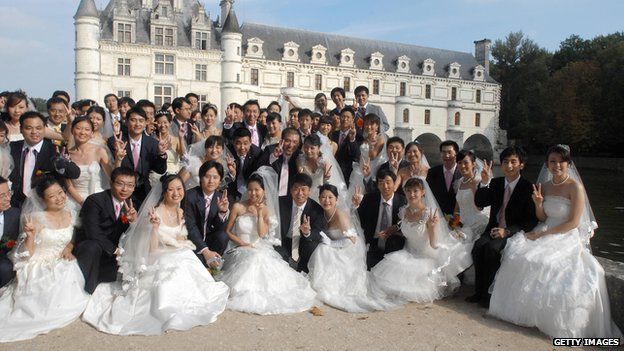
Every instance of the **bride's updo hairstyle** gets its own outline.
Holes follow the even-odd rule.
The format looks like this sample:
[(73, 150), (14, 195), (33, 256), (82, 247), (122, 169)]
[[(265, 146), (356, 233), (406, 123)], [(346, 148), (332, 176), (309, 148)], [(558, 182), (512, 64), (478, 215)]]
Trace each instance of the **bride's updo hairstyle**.
[(337, 199), (338, 197), (338, 191), (337, 187), (331, 184), (324, 184), (320, 186), (319, 187), (319, 194), (320, 194), (324, 191), (330, 191)]
[(39, 197), (41, 199), (44, 201), (44, 195), (46, 190), (52, 186), (56, 184), (58, 184), (64, 190), (63, 186), (60, 184), (58, 180), (50, 176), (46, 176), (38, 181), (34, 187), (36, 193)]
[(419, 151), (421, 155), (423, 154), (423, 150), (422, 147), (419, 142), (415, 141), (412, 141), (405, 146), (405, 150), (404, 152), (406, 156), (408, 152), (412, 147), (416, 147)]
[(92, 113), (95, 113), (101, 116), (103, 122), (106, 121), (106, 112), (103, 107), (97, 105), (93, 105), (88, 109), (86, 115), (84, 116), (88, 116)]
[(372, 124), (376, 125), (377, 128), (376, 129), (377, 133), (380, 133), (380, 125), (381, 123), (380, 118), (377, 114), (371, 113), (367, 114), (366, 114), (363, 119), (363, 124), (371, 123)]
[(549, 148), (546, 155), (546, 162), (548, 162), (548, 158), (552, 153), (556, 153), (560, 155), (563, 161), (568, 163), (572, 163), (572, 160), (569, 145), (558, 144)]
[(320, 148), (322, 144), (320, 138), (317, 134), (313, 133), (306, 137), (304, 141), (304, 145), (306, 144), (311, 146), (315, 146)]
[(72, 121), (71, 128), (72, 131), (78, 124), (78, 123), (85, 122), (89, 123), (92, 129), (92, 131), (95, 129), (93, 123), (87, 114), (86, 116), (81, 116), (76, 118)]
[(176, 174), (164, 174), (160, 179), (162, 186), (162, 191), (159, 199), (156, 206), (159, 206), (164, 200), (165, 193), (167, 192), (168, 187), (171, 182), (177, 179), (181, 182), (184, 195), (186, 194), (186, 189), (184, 183), (184, 182), (180, 176)]
[(456, 155), (456, 162), (458, 163), (467, 157), (474, 163), (476, 162), (476, 157), (473, 151), (471, 150), (460, 150)]
[(262, 176), (259, 175), (254, 173), (249, 178), (247, 182), (247, 186), (248, 185), (253, 182), (257, 183), (264, 191), (265, 189), (264, 182)]
[(424, 191), (424, 184), (422, 179), (415, 177), (407, 180), (403, 186), (403, 189), (406, 193), (408, 189), (417, 188), (418, 188)]

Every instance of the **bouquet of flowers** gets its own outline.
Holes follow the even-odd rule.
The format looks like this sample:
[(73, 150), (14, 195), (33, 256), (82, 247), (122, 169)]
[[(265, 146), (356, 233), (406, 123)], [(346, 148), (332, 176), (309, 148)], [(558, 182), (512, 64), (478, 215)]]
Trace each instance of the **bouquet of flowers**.
[(463, 225), (459, 214), (456, 214), (452, 215), (444, 215), (451, 230), (450, 234), (456, 239), (459, 240), (463, 240), (467, 238), (466, 234), (460, 229), (464, 226)]

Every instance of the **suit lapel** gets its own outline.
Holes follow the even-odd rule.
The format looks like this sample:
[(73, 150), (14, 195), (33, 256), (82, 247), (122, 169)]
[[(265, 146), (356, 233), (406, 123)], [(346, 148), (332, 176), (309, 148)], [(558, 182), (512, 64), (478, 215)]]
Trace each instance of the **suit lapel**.
[(104, 209), (107, 211), (109, 216), (115, 221), (117, 220), (112, 199), (112, 194), (109, 189), (105, 192), (104, 201)]

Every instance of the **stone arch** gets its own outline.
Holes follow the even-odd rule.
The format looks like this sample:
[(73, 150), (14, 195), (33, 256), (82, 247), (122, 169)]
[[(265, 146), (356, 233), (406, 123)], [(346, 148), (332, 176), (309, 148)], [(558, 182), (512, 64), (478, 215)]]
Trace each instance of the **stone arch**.
[(419, 142), (430, 165), (433, 166), (441, 163), (439, 152), (439, 146), (442, 141), (438, 136), (432, 133), (424, 133), (420, 135), (415, 140)]
[(463, 149), (469, 150), (473, 150), (475, 154), (478, 158), (483, 159), (492, 160), (494, 155), (492, 145), (490, 141), (487, 137), (482, 134), (477, 133), (472, 135), (464, 141)]

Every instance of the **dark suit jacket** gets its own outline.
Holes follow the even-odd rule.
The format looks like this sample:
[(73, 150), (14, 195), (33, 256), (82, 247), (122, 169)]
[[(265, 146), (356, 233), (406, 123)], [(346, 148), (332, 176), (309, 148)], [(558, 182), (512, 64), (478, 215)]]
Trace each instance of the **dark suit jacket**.
[[(188, 122), (189, 126), (188, 128), (187, 128), (185, 136), (185, 140), (186, 146), (193, 144), (194, 138), (193, 132), (192, 131), (189, 125), (194, 123), (190, 118)], [(171, 124), (170, 130), (172, 134), (173, 135), (177, 137), (179, 132), (180, 125), (178, 120), (177, 118), (173, 118), (173, 120)]]
[[(20, 209), (13, 207), (11, 207), (2, 213), (4, 213), (4, 221), (3, 230), (1, 238), (1, 241), (5, 242), (9, 240), (17, 240), (19, 232), (20, 216)], [(8, 251), (11, 250), (0, 249), (0, 255), (5, 256)]]
[[(223, 128), (222, 134), (225, 139), (232, 143), (233, 139), (234, 131), (239, 128), (245, 128), (247, 127), (244, 121), (242, 122), (235, 122), (230, 129)], [(257, 122), (256, 127), (258, 133), (259, 145), (260, 146), (263, 144), (264, 140), (268, 133), (267, 127)]]
[(228, 220), (222, 221), (219, 215), (218, 205), (218, 201), (222, 195), (221, 191), (216, 191), (213, 196), (210, 206), (209, 212), (207, 218), (205, 213), (206, 201), (201, 187), (198, 186), (187, 191), (185, 196), (184, 207), (184, 212), (186, 225), (188, 232), (188, 237), (196, 247), (197, 254), (202, 250), (207, 247), (211, 250), (216, 251), (215, 247), (211, 247), (207, 244), (213, 242), (214, 237), (224, 232)]
[(339, 144), (340, 135), (341, 131), (333, 131), (330, 139), (338, 144), (338, 148), (335, 155), (336, 160), (340, 167), (347, 185), (349, 185), (349, 181), (353, 166), (353, 162), (359, 162), (360, 156), (360, 145), (363, 141), (363, 137), (359, 131), (356, 135), (355, 141), (351, 142), (348, 137), (345, 137), (342, 144)]
[[(377, 240), (374, 237), (376, 233), (377, 221), (378, 221), (381, 198), (381, 195), (379, 191), (365, 194), (357, 210), (365, 237), (367, 244)], [(395, 193), (392, 204), (392, 224), (397, 224), (399, 220), (399, 209), (407, 203), (403, 195)]]
[[(456, 201), (456, 194), (452, 184), (450, 189), (447, 191), (443, 165), (438, 165), (429, 169), (426, 180), (430, 188), (439, 204), (441, 209), (444, 214), (451, 214), (454, 212)], [(459, 170), (459, 166), (456, 166), (453, 178), (453, 182), (461, 177), (461, 174)]]
[[(364, 188), (366, 193), (373, 192), (377, 191), (376, 177), (375, 176), (377, 175), (371, 175), (371, 176), (368, 180), (368, 181), (365, 180)], [(390, 165), (389, 161), (384, 163), (378, 168), (377, 172), (383, 169), (390, 169)], [(400, 169), (409, 165), (409, 164), (406, 160), (402, 159), (403, 160), (399, 161), (399, 165), (398, 169)], [(404, 195), (403, 190), (401, 186), (396, 192), (402, 195)]]
[(116, 217), (110, 189), (101, 192), (93, 194), (87, 197), (80, 211), (80, 216), (82, 227), (76, 231), (76, 236), (75, 241), (76, 245), (82, 241), (87, 240), (93, 240), (99, 243), (102, 249), (108, 256), (112, 256), (118, 245), (121, 236), (129, 227), (129, 223), (122, 223), (122, 216)]
[(237, 191), (237, 180), (241, 173), (244, 178), (245, 182), (248, 180), (251, 175), (260, 165), (258, 164), (262, 151), (260, 148), (252, 144), (246, 156), (244, 161), (242, 170), (239, 169), (239, 157), (232, 146), (230, 144), (228, 147), (235, 160), (237, 169), (237, 178), (233, 181), (228, 184), (228, 196), (236, 200), (240, 199), (241, 194)]
[[(311, 232), (308, 238), (301, 234), (299, 245), (299, 249), (300, 257), (298, 271), (307, 271), (307, 263), (312, 253), (316, 247), (322, 240), (320, 233), (323, 229), (324, 219), (324, 213), (322, 208), (315, 200), (308, 199), (303, 211), (301, 221), (303, 221), (303, 215), (310, 217)], [(288, 238), (288, 232), (292, 225), (291, 220), (293, 215), (292, 211), (293, 201), (291, 195), (279, 196), (280, 223), (281, 237), (281, 246), (284, 252), (284, 256), (290, 257), (292, 250), (292, 238)]]
[[(388, 131), (390, 127), (385, 114), (379, 105), (372, 104), (369, 102), (366, 107), (365, 115), (369, 114), (373, 114), (377, 115), (380, 119), (381, 124), (380, 125), (380, 129), (382, 133), (386, 132)], [(357, 112), (356, 110), (356, 121), (357, 123), (357, 119), (365, 117), (361, 115), (359, 108)]]
[[(535, 212), (535, 207), (532, 198), (532, 184), (523, 177), (521, 177), (516, 185), (505, 210), (505, 220), (511, 236), (521, 230), (526, 232), (531, 230), (537, 225), (538, 221)], [(491, 180), (489, 187), (480, 187), (475, 194), (475, 205), (478, 207), (485, 207), (490, 206), (490, 216), (488, 225), (484, 233), (489, 234), (492, 228), (498, 227), (498, 223), (497, 216), (502, 206), (504, 198), (505, 177), (499, 177)]]
[[(55, 168), (55, 161), (59, 155), (54, 144), (50, 140), (44, 139), (39, 153), (37, 154), (31, 182), (34, 185), (37, 179), (43, 177), (47, 174), (54, 176), (58, 180), (60, 184), (65, 185), (64, 179), (77, 179), (80, 175), (80, 169), (74, 162), (67, 161), (62, 171)], [(19, 208), (25, 199), (25, 196), (22, 191), (23, 177), (23, 169), (22, 150), (24, 145), (24, 141), (10, 142), (10, 152), (15, 166), (10, 175), (9, 179), (12, 183), (11, 187), (14, 192), (11, 201), (12, 206)], [(43, 174), (37, 176), (38, 170)]]
[[(159, 174), (164, 174), (167, 169), (167, 159), (159, 156), (158, 141), (153, 137), (142, 135), (140, 155), (139, 165), (136, 171), (138, 178), (137, 185), (133, 194), (133, 200), (137, 202), (136, 209), (140, 205), (151, 189), (149, 178), (150, 171), (153, 171)], [(134, 169), (134, 162), (132, 154), (132, 146), (126, 133), (122, 139), (127, 142), (126, 149), (126, 155), (122, 161), (121, 166)], [(109, 148), (114, 155), (114, 137), (110, 137), (107, 142)]]
[[(270, 166), (276, 171), (278, 178), (278, 187), (281, 180), (281, 169), (286, 156), (282, 155), (276, 160), (272, 163), (270, 163), (271, 156), (273, 153), (277, 144), (273, 144), (268, 146), (264, 149), (262, 154), (259, 159), (258, 166)], [(298, 148), (290, 158), (288, 164), (289, 177), (288, 178), (288, 190), (291, 187), (294, 177), (298, 172), (297, 167), (297, 159), (301, 152)]]

